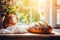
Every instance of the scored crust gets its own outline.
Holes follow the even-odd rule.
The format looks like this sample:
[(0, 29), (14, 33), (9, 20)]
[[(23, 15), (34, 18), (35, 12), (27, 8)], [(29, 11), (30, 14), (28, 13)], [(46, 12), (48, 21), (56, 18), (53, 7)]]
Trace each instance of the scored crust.
[(52, 27), (47, 24), (48, 25), (44, 25), (38, 22), (36, 24), (29, 27), (28, 32), (33, 33), (51, 33), (52, 31)]

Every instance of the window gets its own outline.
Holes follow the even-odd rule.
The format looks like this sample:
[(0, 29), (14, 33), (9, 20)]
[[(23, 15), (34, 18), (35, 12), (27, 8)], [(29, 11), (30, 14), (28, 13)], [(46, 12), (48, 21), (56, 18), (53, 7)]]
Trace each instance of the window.
[(60, 0), (57, 0), (57, 5), (60, 5)]
[(60, 0), (57, 0), (57, 7), (58, 5), (57, 12), (57, 24), (60, 24)]
[(57, 9), (57, 24), (60, 24), (60, 9)]
[(51, 2), (51, 6), (50, 4), (51, 8), (50, 13), (51, 11), (50, 15), (51, 13), (51, 18), (50, 16), (51, 20), (52, 21), (50, 21), (53, 27), (54, 27), (59, 24), (60, 26), (60, 0), (52, 0)]
[[(45, 13), (46, 4), (46, 0), (13, 0), (12, 3), (14, 7), (15, 5), (16, 9), (16, 13), (18, 18), (18, 22), (21, 23), (29, 23), (39, 21), (41, 21), (45, 19), (44, 15)], [(42, 17), (43, 15), (43, 19)]]

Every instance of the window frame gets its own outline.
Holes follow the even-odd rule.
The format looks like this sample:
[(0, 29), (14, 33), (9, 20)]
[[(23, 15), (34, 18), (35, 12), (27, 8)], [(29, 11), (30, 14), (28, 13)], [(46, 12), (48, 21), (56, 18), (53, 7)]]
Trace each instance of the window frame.
[(49, 24), (53, 26), (54, 27), (56, 27), (60, 25), (60, 24), (57, 24), (57, 9), (60, 9), (60, 5), (57, 4), (57, 0), (50, 0), (50, 1), (49, 5), (50, 3), (49, 11), (49, 15), (50, 13), (49, 18)]

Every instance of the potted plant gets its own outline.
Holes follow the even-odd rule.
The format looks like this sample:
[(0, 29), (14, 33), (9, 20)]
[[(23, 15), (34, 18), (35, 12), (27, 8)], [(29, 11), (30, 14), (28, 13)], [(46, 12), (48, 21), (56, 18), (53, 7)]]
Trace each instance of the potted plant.
[(7, 1), (2, 0), (4, 1), (4, 3), (3, 7), (5, 7), (5, 9), (4, 13), (5, 11), (4, 15), (5, 17), (3, 23), (2, 22), (3, 28), (5, 28), (10, 27), (16, 24), (17, 22), (16, 11), (14, 10), (16, 10), (12, 4), (12, 2), (10, 5), (11, 0), (5, 0)]

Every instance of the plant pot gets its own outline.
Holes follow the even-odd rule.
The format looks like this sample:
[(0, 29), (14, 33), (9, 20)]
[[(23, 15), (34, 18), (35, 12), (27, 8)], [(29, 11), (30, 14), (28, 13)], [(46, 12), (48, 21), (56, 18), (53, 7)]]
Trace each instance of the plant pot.
[(14, 14), (9, 14), (5, 16), (5, 21), (4, 19), (3, 26), (4, 28), (11, 27), (17, 23), (17, 16)]

